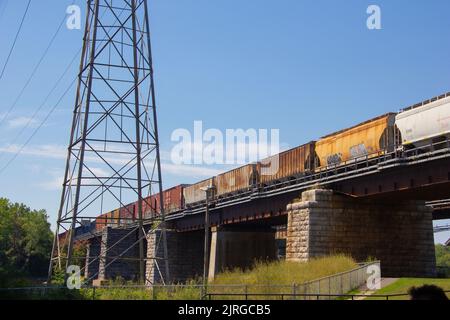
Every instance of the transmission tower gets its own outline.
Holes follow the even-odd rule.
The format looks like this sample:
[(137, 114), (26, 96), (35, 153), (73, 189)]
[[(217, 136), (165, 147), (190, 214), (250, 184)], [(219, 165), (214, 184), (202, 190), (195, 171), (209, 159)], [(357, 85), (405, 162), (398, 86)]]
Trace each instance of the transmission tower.
[[(58, 215), (56, 233), (49, 270), (49, 281), (56, 266), (66, 271), (68, 266), (75, 264), (74, 249), (75, 230), (88, 220), (93, 220), (100, 214), (119, 208), (126, 208), (129, 203), (137, 202), (135, 214), (130, 212), (129, 218), (120, 217), (122, 224), (127, 218), (138, 234), (138, 241), (134, 245), (139, 247), (139, 279), (145, 281), (145, 263), (147, 259), (163, 259), (166, 283), (169, 277), (165, 225), (157, 119), (147, 0), (88, 0), (80, 68), (63, 187)], [(145, 242), (146, 232), (144, 228), (145, 215), (143, 203), (143, 199), (159, 192), (159, 212), (157, 223), (161, 239), (156, 242), (163, 247), (163, 257), (145, 257)], [(58, 234), (66, 231), (66, 248)], [(118, 252), (117, 259), (123, 256)]]

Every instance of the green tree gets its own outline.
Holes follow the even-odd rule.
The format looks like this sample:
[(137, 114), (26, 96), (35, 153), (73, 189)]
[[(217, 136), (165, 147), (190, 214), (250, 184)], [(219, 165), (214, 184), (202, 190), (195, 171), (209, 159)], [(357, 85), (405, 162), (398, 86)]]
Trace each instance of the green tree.
[(11, 203), (8, 199), (0, 198), (0, 286), (9, 286), (15, 283), (16, 280), (23, 277), (38, 277), (46, 275), (51, 250), (53, 237), (45, 210), (32, 210), (23, 204)]
[(450, 247), (442, 245), (443, 244), (438, 244), (435, 246), (436, 258), (436, 264), (437, 266), (446, 267), (450, 267)]

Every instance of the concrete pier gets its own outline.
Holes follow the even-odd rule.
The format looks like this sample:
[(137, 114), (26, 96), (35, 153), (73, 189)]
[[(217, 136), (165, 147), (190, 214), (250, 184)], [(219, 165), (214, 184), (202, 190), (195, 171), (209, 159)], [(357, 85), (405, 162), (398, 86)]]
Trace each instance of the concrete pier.
[(370, 258), (380, 259), (383, 276), (392, 277), (426, 277), (435, 275), (435, 254), (432, 221), (432, 210), (422, 201), (397, 201), (393, 202), (357, 199), (347, 196), (337, 194), (330, 190), (317, 189), (303, 192), (301, 199), (288, 206), (287, 250), (286, 255), (288, 260), (304, 261), (316, 257), (339, 253), (349, 254), (358, 261), (364, 261)]
[(99, 263), (99, 269), (98, 278), (94, 281), (97, 283), (107, 280), (112, 280), (119, 278), (126, 280), (130, 280), (139, 281), (139, 257), (138, 246), (134, 245), (137, 240), (137, 232), (136, 228), (132, 229), (120, 229), (108, 227), (103, 229)]
[(85, 279), (89, 279), (93, 277), (96, 278), (98, 277), (99, 267), (99, 262), (100, 262), (99, 258), (101, 246), (101, 243), (99, 238), (91, 238), (87, 244), (86, 249), (86, 260), (84, 274)]
[[(191, 279), (201, 276), (203, 272), (203, 264), (204, 232), (200, 231), (187, 232), (183, 233), (172, 230), (166, 230), (169, 265), (169, 270), (172, 283), (184, 282)], [(161, 237), (161, 230), (155, 230), (148, 233), (147, 238), (147, 254), (148, 258), (146, 266), (146, 276), (148, 285), (162, 283), (161, 275), (165, 273), (164, 255)]]

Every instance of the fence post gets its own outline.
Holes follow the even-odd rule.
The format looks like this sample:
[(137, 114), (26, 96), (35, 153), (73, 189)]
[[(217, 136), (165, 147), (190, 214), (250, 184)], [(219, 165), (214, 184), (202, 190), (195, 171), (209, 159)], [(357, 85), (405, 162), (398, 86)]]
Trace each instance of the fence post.
[(293, 286), (293, 299), (296, 300), (296, 296), (297, 292), (296, 283), (294, 283)]
[(352, 290), (356, 288), (356, 286), (354, 286), (353, 272), (351, 272), (350, 275), (350, 290)]
[(94, 285), (93, 288), (92, 300), (95, 300), (95, 296), (96, 288)]
[(331, 296), (331, 278), (330, 276), (328, 280), (330, 281), (328, 281), (329, 283), (329, 288), (328, 292)]
[(320, 280), (318, 280), (318, 294), (321, 294)]
[(358, 288), (361, 284), (360, 285), (359, 275), (361, 268), (359, 268), (356, 273), (356, 277), (357, 279), (356, 280)]

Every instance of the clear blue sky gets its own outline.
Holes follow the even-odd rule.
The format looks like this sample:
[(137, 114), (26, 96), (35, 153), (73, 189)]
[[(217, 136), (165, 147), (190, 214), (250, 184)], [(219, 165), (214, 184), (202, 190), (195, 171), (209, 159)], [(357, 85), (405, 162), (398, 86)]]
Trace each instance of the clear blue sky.
[[(195, 120), (203, 120), (206, 128), (255, 128), (280, 129), (281, 141), (285, 146), (294, 146), (375, 116), (407, 106), (450, 90), (450, 2), (446, 0), (425, 1), (389, 0), (302, 1), (230, 0), (150, 0), (152, 36), (162, 150), (168, 152), (171, 146), (170, 135), (175, 128), (191, 129)], [(61, 178), (64, 168), (64, 150), (67, 144), (75, 91), (73, 89), (24, 151), (0, 177), (0, 195), (36, 208), (45, 208), (54, 222), (59, 199)], [(34, 0), (13, 55), (0, 85), (0, 118), (13, 103), (63, 17), (72, 0)], [(0, 128), (0, 167), (12, 156), (10, 152), (22, 144), (34, 129), (30, 128), (12, 145), (12, 140), (45, 97), (81, 45), (82, 30), (69, 30), (63, 27), (44, 62), (7, 121)], [(27, 0), (0, 0), (0, 66), (4, 63)], [(193, 174), (164, 171), (164, 183), (166, 187), (203, 178), (210, 168), (202, 168)], [(36, 119), (35, 126), (42, 120), (77, 73), (77, 60), (68, 75), (57, 89)], [(366, 25), (368, 4), (378, 4), (382, 11), (382, 30), (367, 30)], [(447, 240), (450, 233), (440, 233), (437, 241)], [(85, 14), (85, 1), (76, 0)]]

